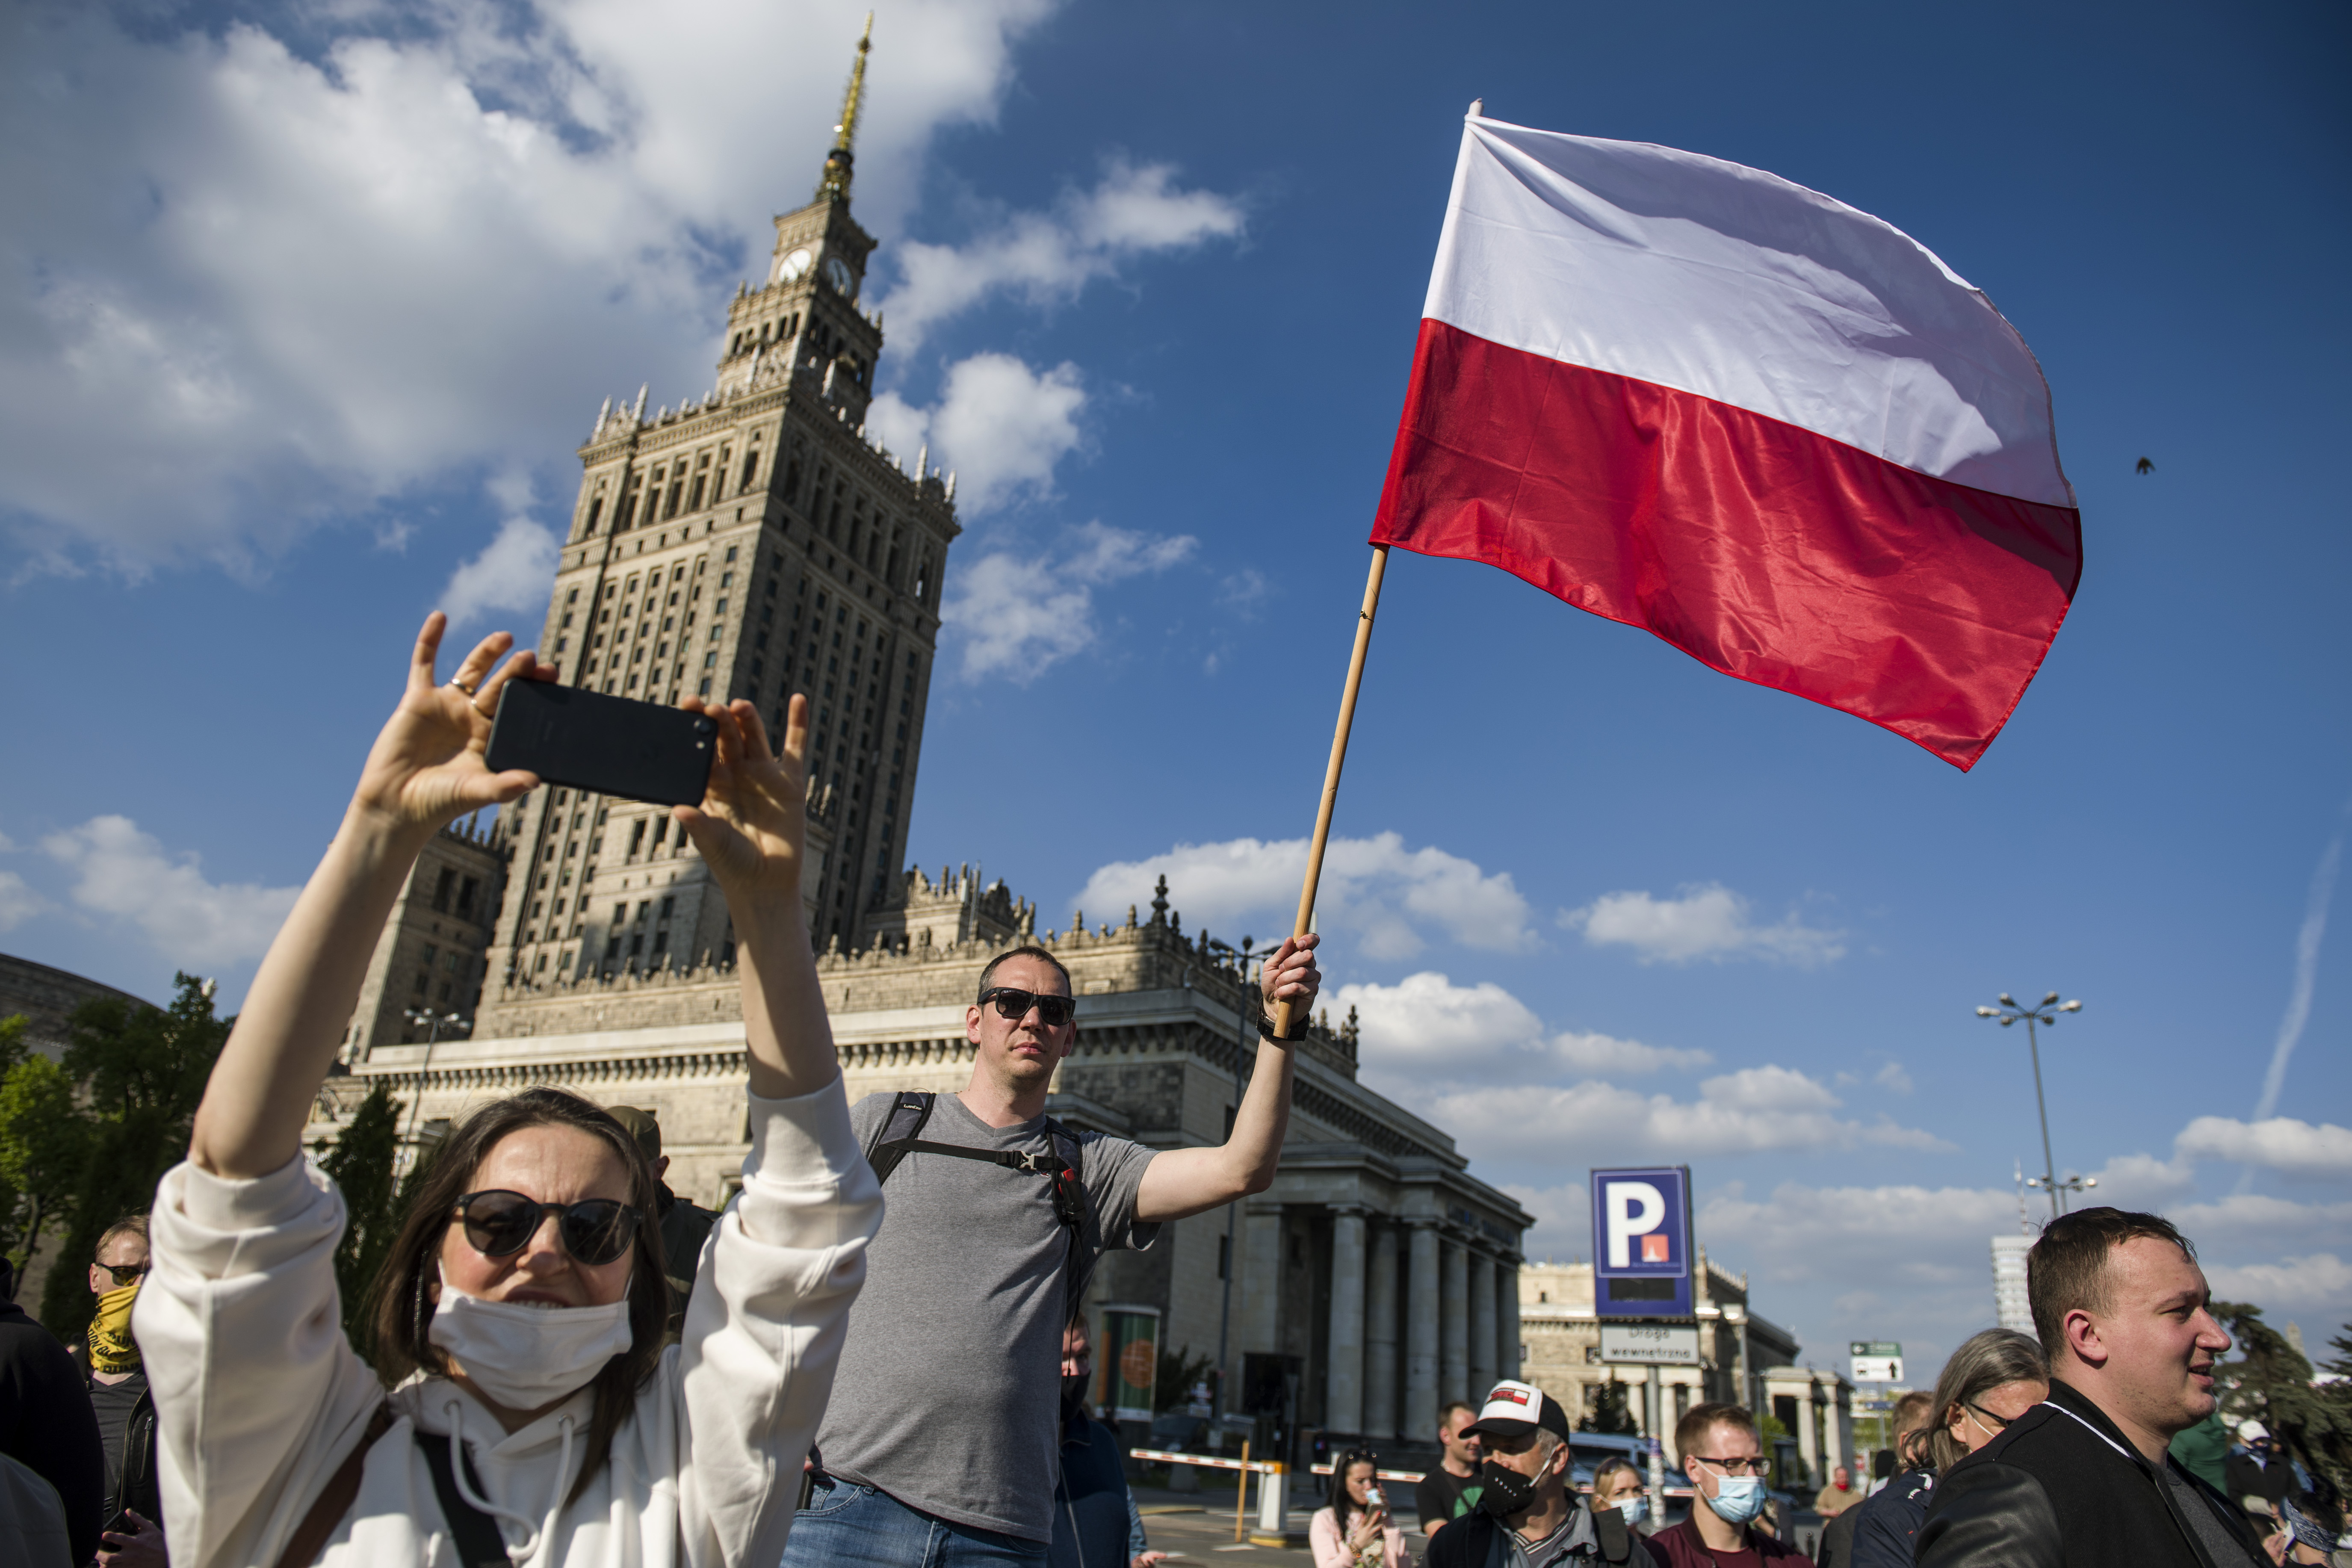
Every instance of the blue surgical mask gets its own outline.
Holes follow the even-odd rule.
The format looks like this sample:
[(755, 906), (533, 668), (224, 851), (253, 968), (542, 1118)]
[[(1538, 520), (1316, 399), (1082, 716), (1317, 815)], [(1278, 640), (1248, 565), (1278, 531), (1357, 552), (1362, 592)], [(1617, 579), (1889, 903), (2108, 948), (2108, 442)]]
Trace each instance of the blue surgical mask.
[(1628, 1526), (1638, 1524), (1648, 1517), (1648, 1499), (1637, 1496), (1619, 1502), (1614, 1506), (1622, 1512)]
[(1717, 1479), (1717, 1495), (1707, 1501), (1713, 1511), (1727, 1522), (1737, 1525), (1748, 1523), (1761, 1514), (1768, 1500), (1764, 1479), (1757, 1477), (1720, 1477)]

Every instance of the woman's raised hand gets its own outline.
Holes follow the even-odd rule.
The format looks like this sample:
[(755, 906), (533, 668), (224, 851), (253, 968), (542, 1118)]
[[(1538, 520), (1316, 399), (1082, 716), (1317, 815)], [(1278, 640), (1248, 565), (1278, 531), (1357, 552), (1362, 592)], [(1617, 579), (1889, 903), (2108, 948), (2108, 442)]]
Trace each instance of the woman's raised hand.
[(537, 776), (528, 771), (490, 772), (485, 755), (500, 691), (511, 679), (553, 679), (556, 672), (525, 651), (496, 668), (515, 639), (507, 632), (495, 633), (477, 645), (446, 684), (436, 681), (436, 659), (447, 620), (437, 611), (427, 617), (415, 643), (405, 692), (369, 753), (352, 805), (387, 826), (434, 830), (479, 807), (513, 801), (539, 783)]
[(716, 725), (718, 744), (702, 807), (676, 806), (672, 815), (689, 835), (732, 904), (740, 898), (800, 897), (805, 845), (805, 756), (808, 736), (808, 699), (796, 693), (790, 701), (782, 754), (773, 753), (755, 706), (747, 700), (715, 706), (691, 696), (681, 706), (705, 713)]

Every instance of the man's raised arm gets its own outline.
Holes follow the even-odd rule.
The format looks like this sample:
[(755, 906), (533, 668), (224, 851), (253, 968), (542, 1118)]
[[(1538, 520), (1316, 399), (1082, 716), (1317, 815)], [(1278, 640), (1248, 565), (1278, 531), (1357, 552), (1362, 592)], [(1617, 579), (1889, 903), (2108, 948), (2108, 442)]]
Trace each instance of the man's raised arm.
[[(1145, 1223), (1184, 1218), (1272, 1185), (1290, 1112), (1294, 1043), (1261, 1039), (1256, 1064), (1226, 1142), (1221, 1146), (1168, 1150), (1154, 1156), (1145, 1169), (1138, 1196), (1137, 1219)], [(1263, 967), (1261, 984), (1267, 1014), (1272, 1016), (1279, 1002), (1294, 1003), (1295, 1026), (1303, 1036), (1321, 981), (1312, 951), (1320, 939), (1312, 934), (1288, 939)]]

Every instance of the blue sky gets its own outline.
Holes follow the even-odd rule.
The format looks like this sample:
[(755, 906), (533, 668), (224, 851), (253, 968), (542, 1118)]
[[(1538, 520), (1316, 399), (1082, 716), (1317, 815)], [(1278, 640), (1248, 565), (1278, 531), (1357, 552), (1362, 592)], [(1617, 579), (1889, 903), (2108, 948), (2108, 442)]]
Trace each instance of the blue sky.
[[(1323, 901), (1330, 984), (1366, 1017), (1366, 1077), (1440, 1122), (1539, 1216), (1537, 1254), (1590, 1255), (1581, 1183), (1591, 1165), (1674, 1160), (1695, 1167), (1702, 1238), (1826, 1364), (1848, 1337), (1898, 1338), (1929, 1361), (1990, 1315), (1986, 1237), (2015, 1224), (2011, 1162), (2039, 1163), (2025, 1042), (1971, 1016), (2000, 990), (2085, 999), (2042, 1043), (2058, 1163), (2183, 1221), (2223, 1289), (2326, 1337), (2352, 1302), (2352, 967), (2324, 926), (2352, 786), (2340, 601), (2352, 563), (2343, 497), (2347, 20), (2326, 6), (1979, 8), (1967, 17), (1874, 6), (1132, 6), (997, 0), (880, 7), (856, 210), (884, 240), (866, 297), (887, 312), (877, 428), (959, 468), (964, 521), (912, 835), (921, 863), (979, 861), (1060, 924), (1117, 917), (1165, 869), (1187, 921), (1229, 939), (1278, 931), (1294, 890), (1464, 107), (1557, 131), (1660, 142), (1769, 169), (1900, 225), (1994, 298), (2041, 357), (2084, 520), (2088, 566), (2072, 616), (2009, 729), (1968, 776), (1860, 721), (1737, 682), (1483, 567), (1400, 557), (1390, 573)], [(220, 975), (232, 1000), (328, 835), (425, 610), (528, 626), (597, 403), (649, 381), (655, 405), (708, 390), (727, 293), (766, 256), (765, 220), (813, 187), (861, 7), (763, 4), (467, 4), (432, 6), (14, 7), (1, 20), (0, 169), (14, 215), (0, 249), (0, 947), (160, 997), (175, 965)]]

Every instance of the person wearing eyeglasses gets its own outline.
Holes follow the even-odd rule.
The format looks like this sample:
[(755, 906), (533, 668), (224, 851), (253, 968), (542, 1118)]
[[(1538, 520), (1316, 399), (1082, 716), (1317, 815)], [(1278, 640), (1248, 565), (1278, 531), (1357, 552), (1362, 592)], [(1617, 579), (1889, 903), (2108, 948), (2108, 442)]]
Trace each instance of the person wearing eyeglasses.
[(391, 907), (432, 835), (462, 815), (514, 801), (540, 782), (528, 772), (490, 773), (484, 757), (499, 697), (510, 680), (554, 677), (501, 632), (480, 642), (443, 684), (435, 668), (445, 620), (436, 612), (416, 639), (404, 695), (376, 741), (339, 830), (263, 959), (197, 1110), (187, 1160), (163, 1177), (152, 1214), (152, 1265), (133, 1312), (158, 1410), (164, 1512), (174, 1568), (359, 1568), (530, 1563), (592, 1568), (773, 1563), (789, 1534), (795, 1474), (833, 1384), (833, 1361), (882, 1201), (852, 1132), (802, 907), (806, 700), (795, 696), (780, 755), (750, 704), (684, 704), (712, 720), (716, 752), (701, 805), (672, 809), (723, 892), (737, 936), (751, 1143), (740, 1196), (714, 1232), (678, 1345), (663, 1344), (668, 1304), (653, 1166), (623, 1126), (587, 1100), (544, 1086), (482, 1102), (439, 1144), (365, 1300), (373, 1369), (341, 1332), (334, 1262), (346, 1215), (334, 1184), (304, 1158), (299, 1137)]
[(1850, 1563), (1853, 1568), (1911, 1568), (1917, 1530), (1924, 1520), (1938, 1477), (1991, 1441), (2011, 1424), (2041, 1404), (2049, 1395), (2048, 1365), (2036, 1341), (2019, 1331), (1995, 1328), (1969, 1337), (1948, 1358), (1932, 1394), (1904, 1396), (1920, 1398), (1921, 1419), (1899, 1426), (1897, 1442), (1907, 1468), (1855, 1510)]
[(1764, 1563), (1781, 1563), (1786, 1568), (1813, 1568), (1810, 1558), (1754, 1524), (1769, 1505), (1769, 1460), (1764, 1455), (1753, 1415), (1743, 1406), (1724, 1402), (1695, 1405), (1676, 1426), (1674, 1441), (1682, 1468), (1692, 1483), (1695, 1502), (1687, 1519), (1648, 1538), (1650, 1547), (1673, 1568), (1761, 1568)]
[(155, 1412), (140, 1348), (131, 1332), (131, 1312), (149, 1264), (148, 1217), (141, 1215), (121, 1218), (102, 1233), (87, 1279), (96, 1307), (84, 1343), (72, 1352), (85, 1373), (92, 1411), (99, 1426), (105, 1463), (106, 1504), (96, 1561), (105, 1568), (164, 1568), (167, 1563), (157, 1473)]
[(2234, 1503), (2183, 1468), (2169, 1455), (2169, 1443), (2216, 1408), (2214, 1368), (2232, 1342), (2210, 1310), (2210, 1289), (2188, 1240), (2163, 1216), (2100, 1206), (2063, 1215), (2046, 1227), (2027, 1256), (2028, 1299), (2039, 1341), (2049, 1359), (2051, 1383), (2046, 1399), (2014, 1415), (1981, 1397), (1957, 1418), (1963, 1428), (1999, 1430), (1939, 1479), (1918, 1531), (1913, 1562), (1925, 1568), (2260, 1568), (2261, 1543)]
[[(1045, 1562), (1054, 1532), (1054, 1478), (1059, 1444), (1056, 1373), (1065, 1326), (1077, 1311), (1094, 1260), (1107, 1251), (1149, 1247), (1160, 1226), (1270, 1186), (1288, 1118), (1293, 1042), (1275, 1040), (1265, 1023), (1255, 1067), (1223, 1145), (1159, 1151), (1118, 1136), (1076, 1131), (1045, 1114), (1055, 1072), (1079, 1045), (1082, 1014), (1066, 970), (1053, 952), (1025, 945), (994, 957), (982, 972), (963, 1025), (973, 1065), (961, 1092), (872, 1094), (853, 1108), (853, 1120), (882, 1181), (888, 1212), (871, 1251), (866, 1288), (849, 1316), (838, 1375), (859, 1397), (835, 1402), (819, 1431), (807, 1492), (785, 1560), (791, 1568), (864, 1564), (936, 1568)], [(1297, 1004), (1299, 1035), (1319, 984), (1311, 936), (1286, 942), (1265, 965), (1260, 992), (1268, 1016), (1283, 1000)]]

